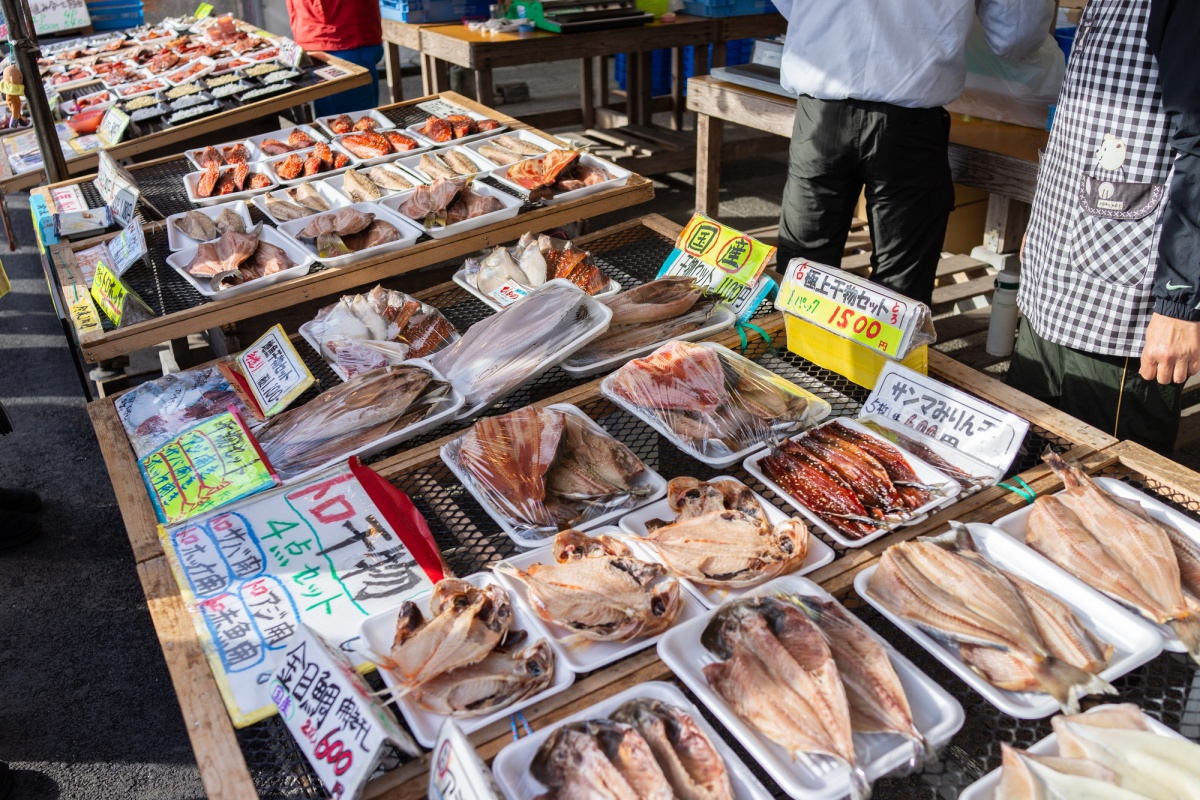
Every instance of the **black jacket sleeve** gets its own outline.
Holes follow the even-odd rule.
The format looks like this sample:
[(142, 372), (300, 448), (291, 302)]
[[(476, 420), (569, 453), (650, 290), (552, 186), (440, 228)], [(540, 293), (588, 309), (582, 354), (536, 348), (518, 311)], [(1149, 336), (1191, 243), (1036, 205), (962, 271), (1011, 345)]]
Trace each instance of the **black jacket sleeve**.
[(1158, 263), (1153, 290), (1154, 312), (1170, 317), (1192, 321), (1200, 320), (1200, 309), (1187, 302), (1177, 302), (1166, 288), (1168, 283), (1183, 284), (1200, 288), (1200, 66), (1195, 57), (1200, 37), (1200, 0), (1152, 0), (1146, 40), (1157, 61), (1163, 106), (1171, 121), (1170, 143), (1175, 153), (1175, 169), (1163, 214)]

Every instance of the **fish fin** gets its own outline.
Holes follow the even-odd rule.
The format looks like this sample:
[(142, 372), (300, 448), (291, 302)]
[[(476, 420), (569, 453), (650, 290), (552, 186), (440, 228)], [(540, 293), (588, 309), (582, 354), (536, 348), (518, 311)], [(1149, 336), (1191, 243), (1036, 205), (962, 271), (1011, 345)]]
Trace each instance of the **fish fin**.
[(319, 257), (324, 258), (332, 258), (341, 255), (345, 255), (353, 253), (345, 243), (340, 235), (335, 232), (319, 233), (316, 243)]
[(255, 238), (261, 238), (261, 235), (263, 227), (263, 222), (260, 222), (255, 225), (254, 228), (247, 232), (247, 235), (251, 236)]
[(918, 541), (925, 542), (936, 545), (952, 552), (961, 551), (978, 552), (977, 548), (972, 535), (966, 525), (957, 521), (949, 521), (949, 530), (934, 536), (918, 537)]
[(1118, 695), (1117, 691), (1107, 680), (1053, 657), (1048, 657), (1041, 667), (1043, 679), (1040, 683), (1040, 687), (1057, 700), (1064, 714), (1077, 714), (1080, 710), (1080, 698), (1089, 695)]
[(1186, 648), (1193, 661), (1200, 663), (1200, 614), (1191, 614), (1187, 617), (1170, 621), (1170, 626)]

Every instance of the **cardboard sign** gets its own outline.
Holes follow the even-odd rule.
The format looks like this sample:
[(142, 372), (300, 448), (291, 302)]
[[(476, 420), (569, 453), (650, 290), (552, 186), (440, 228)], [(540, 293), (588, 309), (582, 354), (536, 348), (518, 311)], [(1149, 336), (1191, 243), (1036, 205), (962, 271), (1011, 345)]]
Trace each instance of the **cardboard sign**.
[(889, 363), (884, 368), (874, 389), (863, 406), (862, 413), (893, 421), (908, 429), (969, 456), (1002, 472), (1006, 471), (1020, 448), (1028, 431), (1029, 423), (1019, 417), (936, 380), (894, 363)]
[(123, 275), (132, 265), (147, 254), (148, 250), (144, 232), (140, 224), (133, 222), (127, 226), (115, 237), (107, 242), (106, 245), (112, 259), (112, 271), (119, 276)]
[(304, 54), (303, 49), (293, 40), (287, 37), (280, 37), (278, 41), (278, 47), (279, 51), (278, 62), (286, 66), (293, 67), (297, 67)]
[(0, 262), (0, 298), (2, 298), (11, 291), (11, 283), (4, 269), (2, 262)]
[(283, 411), (308, 388), (316, 381), (286, 335), (280, 323), (270, 329), (258, 340), (236, 358), (263, 416), (270, 417)]
[(117, 164), (106, 151), (100, 151), (98, 172), (93, 184), (112, 212), (119, 225), (126, 226), (132, 222), (140, 192), (131, 175)]
[(94, 331), (102, 330), (98, 312), (89, 292), (75, 283), (66, 283), (63, 288), (64, 298), (68, 311), (78, 335)]
[(68, 186), (62, 186), (51, 189), (50, 194), (56, 213), (64, 213), (84, 210), (88, 207), (79, 185), (73, 184)]
[(359, 665), (367, 662), (355, 646), (362, 620), (428, 591), (445, 575), (433, 536), (411, 500), (372, 470), (352, 460), (299, 483), (271, 490), (158, 532), (234, 724), (243, 727), (277, 712), (267, 685), (299, 624), (304, 623)]
[(334, 800), (351, 800), (358, 797), (387, 750), (384, 745), (389, 741), (410, 755), (419, 755), (421, 749), (400, 726), (387, 708), (370, 696), (370, 689), (345, 655), (332, 648), (317, 634), (302, 623), (299, 631), (289, 642), (270, 683), (271, 698), (300, 749)]
[(707, 294), (718, 298), (732, 307), (744, 323), (774, 287), (774, 281), (764, 275), (767, 261), (776, 249), (702, 215), (696, 213), (676, 241), (675, 248), (659, 270), (657, 278), (674, 275), (691, 277), (706, 288)]
[(214, 9), (213, 5), (206, 3), (200, 3), (196, 9), (193, 16), (197, 21), (208, 17)]
[(226, 412), (198, 424), (142, 459), (139, 465), (160, 521), (169, 524), (174, 524), (274, 486), (278, 482), (258, 447), (236, 413)]
[(326, 80), (334, 80), (342, 77), (348, 74), (347, 71), (335, 66), (328, 66), (313, 70), (314, 74)]
[(131, 121), (131, 116), (115, 105), (107, 109), (96, 134), (105, 147), (111, 147), (119, 143)]
[(775, 304), (776, 308), (895, 359), (905, 358), (913, 347), (934, 340), (928, 309), (924, 305), (837, 268), (800, 259), (794, 259), (789, 266)]
[(119, 326), (122, 320), (125, 301), (128, 291), (126, 287), (103, 261), (97, 264), (91, 287), (91, 294), (99, 309), (107, 316), (114, 326)]
[(33, 226), (38, 242), (40, 252), (44, 253), (47, 246), (60, 243), (54, 228), (54, 215), (50, 211), (47, 202), (42, 196), (30, 194), (29, 202)]
[(416, 104), (416, 106), (432, 116), (443, 117), (454, 114), (469, 115), (468, 110), (441, 99), (437, 99)]
[(529, 294), (530, 290), (518, 284), (506, 281), (499, 287), (487, 293), (503, 307), (507, 307)]
[(491, 773), (469, 741), (452, 719), (448, 718), (443, 724), (433, 751), (432, 762), (429, 772), (428, 797), (432, 800), (458, 800), (465, 797), (474, 800), (501, 800), (504, 796), (495, 783)]

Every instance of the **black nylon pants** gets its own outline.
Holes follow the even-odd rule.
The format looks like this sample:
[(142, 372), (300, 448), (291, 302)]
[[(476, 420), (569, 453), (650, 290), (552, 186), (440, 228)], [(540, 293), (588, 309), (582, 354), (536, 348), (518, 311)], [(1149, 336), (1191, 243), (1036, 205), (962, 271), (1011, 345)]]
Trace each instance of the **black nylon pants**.
[(911, 109), (878, 102), (851, 100), (826, 101), (800, 96), (789, 151), (788, 179), (784, 191), (779, 229), (778, 258), (781, 272), (792, 258), (798, 257), (839, 267), (858, 193), (865, 187), (872, 245), (872, 280), (906, 296), (929, 304), (954, 194), (947, 154), (950, 118), (943, 108)]

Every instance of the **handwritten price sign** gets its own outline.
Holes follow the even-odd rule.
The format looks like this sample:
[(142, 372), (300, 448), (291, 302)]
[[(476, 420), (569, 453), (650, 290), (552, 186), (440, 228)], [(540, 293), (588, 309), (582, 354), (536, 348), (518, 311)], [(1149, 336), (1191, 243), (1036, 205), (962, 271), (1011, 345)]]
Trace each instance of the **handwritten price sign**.
[(316, 381), (283, 331), (282, 325), (275, 325), (238, 357), (238, 363), (247, 379), (260, 410), (265, 417), (270, 417), (284, 410), (312, 384)]
[(131, 116), (115, 105), (107, 110), (97, 131), (97, 135), (104, 146), (111, 147), (119, 143), (131, 121)]
[(111, 210), (114, 218), (121, 226), (128, 226), (133, 219), (140, 191), (130, 174), (118, 165), (107, 152), (101, 151), (99, 158), (98, 172), (94, 182), (95, 187)]

